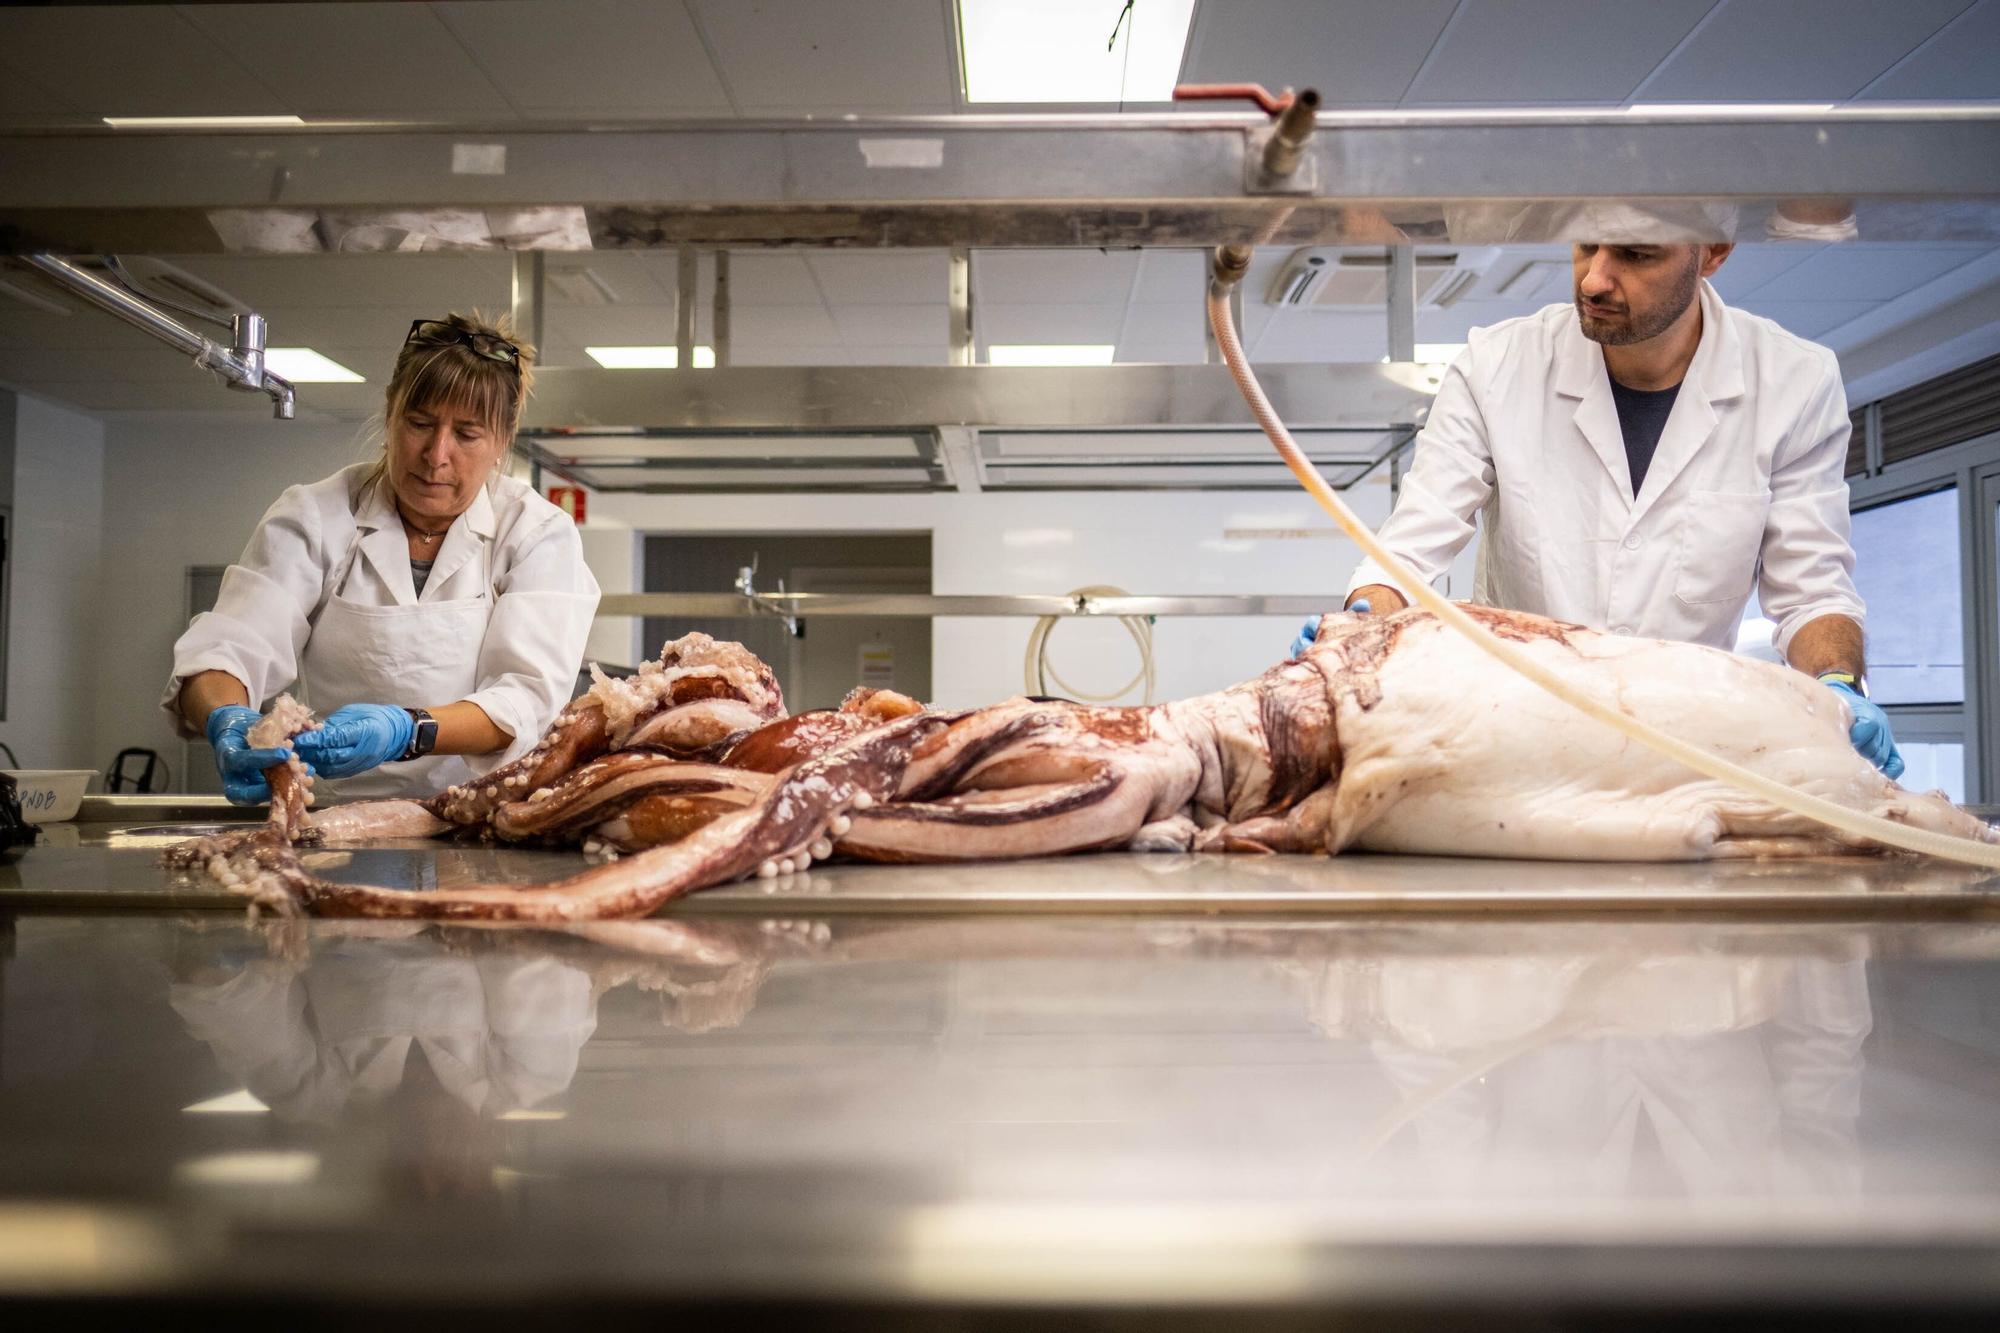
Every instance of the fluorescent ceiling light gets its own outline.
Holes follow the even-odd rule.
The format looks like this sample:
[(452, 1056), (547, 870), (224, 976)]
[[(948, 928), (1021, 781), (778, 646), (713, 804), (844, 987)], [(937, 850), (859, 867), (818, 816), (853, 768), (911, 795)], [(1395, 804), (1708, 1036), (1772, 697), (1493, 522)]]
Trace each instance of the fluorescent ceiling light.
[(268, 1112), (268, 1106), (245, 1088), (192, 1104), (182, 1109), (184, 1114), (255, 1114)]
[[(1418, 364), (1435, 365), (1447, 365), (1466, 349), (1467, 343), (1415, 343), (1413, 361)], [(1380, 359), (1384, 364), (1389, 363), (1391, 358), (1386, 355)]]
[(308, 347), (270, 347), (265, 352), (265, 365), (271, 371), (295, 383), (365, 383), (363, 376)]
[(989, 347), (988, 362), (997, 366), (1065, 366), (1110, 365), (1114, 359), (1115, 345), (996, 345)]
[(151, 116), (103, 117), (103, 123), (116, 128), (270, 128), (300, 126), (306, 124), (298, 115), (282, 115)]
[[(678, 348), (674, 346), (633, 346), (588, 346), (583, 350), (602, 367), (609, 369), (678, 369)], [(694, 368), (704, 369), (716, 366), (713, 347), (698, 345), (694, 349)]]
[(1125, 12), (1127, 0), (958, 0), (962, 71), (967, 102), (1008, 103), (1168, 102), (1176, 83), (1192, 19), (1194, 0), (1147, 0)]

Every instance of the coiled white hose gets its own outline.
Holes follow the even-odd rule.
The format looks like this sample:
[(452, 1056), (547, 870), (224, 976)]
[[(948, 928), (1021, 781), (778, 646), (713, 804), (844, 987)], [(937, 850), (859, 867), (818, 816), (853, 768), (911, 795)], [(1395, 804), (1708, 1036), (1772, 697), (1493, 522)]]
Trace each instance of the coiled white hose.
[[(1141, 665), (1137, 675), (1107, 694), (1092, 694), (1081, 691), (1061, 678), (1048, 662), (1048, 640), (1054, 628), (1063, 617), (1045, 616), (1038, 619), (1029, 637), (1024, 665), (1024, 691), (1030, 695), (1050, 696), (1052, 682), (1065, 697), (1079, 702), (1111, 703), (1143, 684), (1143, 704), (1152, 704), (1155, 693), (1155, 664), (1152, 643), (1152, 625), (1149, 616), (1119, 616), (1118, 620), (1132, 636), (1139, 650)], [(1106, 585), (1094, 585), (1072, 590), (1066, 595), (1072, 597), (1107, 596), (1130, 596), (1123, 588)]]
[(2000, 869), (2000, 846), (1912, 827), (1845, 807), (1778, 782), (1665, 733), (1577, 689), (1523, 651), (1497, 637), (1415, 575), (1338, 496), (1307, 460), (1268, 400), (1247, 361), (1231, 317), (1227, 289), (1212, 283), (1207, 300), (1209, 321), (1225, 361), (1258, 422), (1296, 478), (1345, 533), (1398, 584), (1411, 599), (1505, 665), (1557, 697), (1638, 742), (1705, 775), (1763, 799), (1773, 805), (1851, 835), (1901, 849), (1981, 867)]

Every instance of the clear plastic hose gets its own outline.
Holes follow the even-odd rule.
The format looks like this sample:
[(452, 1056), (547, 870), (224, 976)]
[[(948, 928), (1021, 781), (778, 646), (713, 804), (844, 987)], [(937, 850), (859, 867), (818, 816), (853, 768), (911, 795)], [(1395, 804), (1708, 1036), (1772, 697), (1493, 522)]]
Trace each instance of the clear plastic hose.
[[(1048, 640), (1061, 617), (1046, 616), (1039, 618), (1030, 634), (1024, 665), (1024, 690), (1031, 696), (1049, 696), (1052, 681), (1067, 698), (1086, 703), (1111, 703), (1143, 684), (1143, 704), (1152, 704), (1155, 694), (1155, 669), (1150, 618), (1142, 616), (1120, 616), (1119, 621), (1133, 638), (1141, 658), (1140, 669), (1131, 679), (1113, 691), (1103, 694), (1084, 693), (1062, 679), (1048, 660)], [(1129, 596), (1125, 589), (1107, 585), (1094, 585), (1071, 590), (1068, 597)]]
[(1296, 478), (1351, 539), (1389, 574), (1413, 601), (1462, 634), (1488, 654), (1557, 697), (1638, 742), (1705, 775), (1759, 797), (1773, 805), (1856, 837), (1917, 853), (1991, 869), (2000, 869), (2000, 845), (1924, 830), (1853, 810), (1778, 782), (1665, 733), (1577, 689), (1523, 651), (1496, 636), (1413, 574), (1362, 522), (1310, 464), (1269, 402), (1249, 365), (1230, 314), (1227, 288), (1212, 283), (1207, 302), (1209, 321), (1225, 361), (1258, 422)]

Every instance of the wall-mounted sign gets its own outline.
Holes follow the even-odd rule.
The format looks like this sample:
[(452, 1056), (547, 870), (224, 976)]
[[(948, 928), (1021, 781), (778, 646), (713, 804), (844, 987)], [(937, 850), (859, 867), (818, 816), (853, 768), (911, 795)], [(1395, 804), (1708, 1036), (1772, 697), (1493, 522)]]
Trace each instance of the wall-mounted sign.
[(894, 677), (894, 650), (892, 645), (884, 643), (866, 643), (859, 646), (858, 653), (857, 673), (860, 686), (878, 689), (888, 689), (893, 687)]
[(585, 488), (570, 486), (559, 486), (549, 489), (548, 497), (553, 504), (562, 509), (579, 525), (585, 522), (587, 506)]

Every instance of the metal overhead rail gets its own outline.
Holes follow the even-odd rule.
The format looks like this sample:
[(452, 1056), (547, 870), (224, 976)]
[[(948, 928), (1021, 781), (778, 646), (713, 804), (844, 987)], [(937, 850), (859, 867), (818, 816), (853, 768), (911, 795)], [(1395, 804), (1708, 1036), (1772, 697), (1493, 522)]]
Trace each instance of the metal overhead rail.
[[(276, 131), (19, 130), (0, 135), (0, 251), (203, 253), (466, 248), (577, 250), (694, 245), (937, 246), (1205, 246), (1248, 241), (1280, 201), (1294, 210), (1274, 244), (1382, 244), (1434, 239), (1568, 240), (1579, 200), (1731, 207), (1738, 237), (1790, 234), (1772, 222), (1850, 211), (1862, 239), (2000, 239), (2000, 106), (1923, 104), (1856, 107), (1323, 113), (1292, 174), (1274, 183), (1264, 173), (1265, 116), (1197, 114), (912, 117), (857, 121), (722, 121), (598, 127), (329, 122)], [(1687, 229), (1669, 216), (1648, 239), (1687, 239)]]
[(1327, 611), (1326, 596), (1216, 595), (994, 595), (756, 593), (753, 597), (737, 593), (656, 593), (610, 594), (601, 597), (596, 616), (664, 616), (702, 618), (778, 615), (806, 619), (817, 617), (876, 617), (927, 618), (937, 616), (1013, 617), (1063, 617), (1311, 615)]

